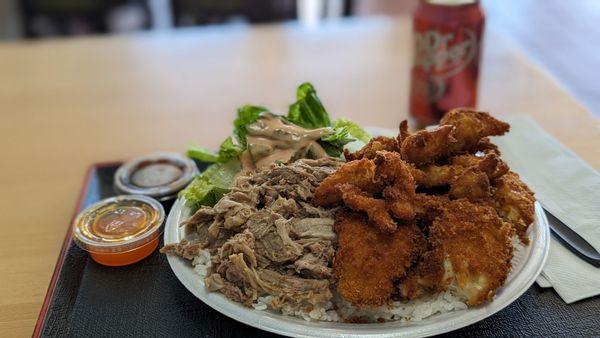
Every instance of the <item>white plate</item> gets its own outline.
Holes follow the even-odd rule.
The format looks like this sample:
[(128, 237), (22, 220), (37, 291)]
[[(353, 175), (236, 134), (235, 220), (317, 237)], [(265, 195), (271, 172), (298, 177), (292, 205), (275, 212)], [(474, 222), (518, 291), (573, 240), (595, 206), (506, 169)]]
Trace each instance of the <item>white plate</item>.
[[(229, 300), (222, 293), (208, 292), (201, 277), (196, 274), (188, 261), (172, 255), (168, 255), (168, 261), (176, 276), (189, 291), (205, 303), (228, 317), (257, 328), (283, 335), (306, 337), (356, 337), (360, 336), (381, 337), (420, 337), (444, 333), (464, 327), (484, 319), (503, 309), (523, 294), (534, 282), (544, 266), (548, 254), (550, 233), (547, 219), (541, 206), (535, 202), (535, 222), (528, 228), (528, 235), (531, 241), (530, 246), (515, 249), (513, 261), (513, 268), (503, 287), (499, 289), (493, 301), (485, 305), (464, 310), (434, 315), (422, 321), (408, 322), (394, 322), (363, 324), (354, 324), (323, 322), (309, 322), (302, 319), (265, 311), (255, 310)], [(185, 237), (183, 228), (178, 225), (191, 216), (191, 210), (185, 204), (185, 200), (179, 199), (174, 204), (168, 216), (165, 227), (164, 243), (176, 243)], [(398, 131), (386, 128), (368, 127), (366, 129), (373, 135), (395, 136)]]
[[(504, 286), (499, 290), (493, 301), (483, 306), (432, 316), (420, 322), (395, 322), (364, 324), (356, 324), (321, 322), (309, 322), (298, 318), (285, 316), (267, 311), (255, 310), (229, 300), (220, 293), (207, 291), (201, 277), (196, 274), (188, 261), (172, 255), (168, 255), (168, 261), (176, 276), (189, 291), (205, 303), (228, 317), (257, 328), (284, 335), (295, 336), (326, 337), (339, 336), (350, 337), (367, 335), (375, 337), (427, 336), (451, 331), (474, 323), (492, 315), (513, 302), (531, 286), (542, 269), (548, 253), (549, 245), (549, 229), (545, 215), (540, 205), (536, 202), (535, 209), (536, 219), (527, 232), (532, 244), (516, 251), (512, 270)], [(166, 221), (164, 236), (164, 243), (178, 243), (184, 236), (184, 229), (178, 225), (190, 216), (191, 210), (185, 205), (185, 200), (178, 199), (173, 206)]]

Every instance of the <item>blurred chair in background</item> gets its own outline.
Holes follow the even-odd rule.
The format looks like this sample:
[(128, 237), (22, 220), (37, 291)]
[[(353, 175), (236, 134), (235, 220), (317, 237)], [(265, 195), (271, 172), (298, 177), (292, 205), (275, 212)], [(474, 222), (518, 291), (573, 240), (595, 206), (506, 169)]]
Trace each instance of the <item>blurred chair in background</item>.
[(213, 24), (233, 23), (244, 22), (253, 24), (258, 23), (265, 23), (292, 20), (296, 19), (296, 0), (205, 0), (201, 1), (195, 0), (172, 0), (172, 7), (175, 26), (191, 26)]
[(142, 0), (21, 0), (19, 4), (24, 37), (29, 38), (41, 38), (45, 37), (79, 35), (85, 34), (126, 32), (150, 28), (150, 18), (149, 11), (146, 1)]
[(378, 5), (379, 1), (351, 0), (0, 0), (0, 39), (14, 39), (22, 37), (31, 39), (64, 36), (72, 36), (88, 34), (101, 34), (120, 33), (153, 29), (166, 29), (202, 25), (238, 23), (257, 24), (289, 21), (299, 19), (301, 25), (312, 26), (326, 19), (333, 19), (354, 14), (356, 6), (359, 10), (357, 14), (381, 11), (382, 7)]

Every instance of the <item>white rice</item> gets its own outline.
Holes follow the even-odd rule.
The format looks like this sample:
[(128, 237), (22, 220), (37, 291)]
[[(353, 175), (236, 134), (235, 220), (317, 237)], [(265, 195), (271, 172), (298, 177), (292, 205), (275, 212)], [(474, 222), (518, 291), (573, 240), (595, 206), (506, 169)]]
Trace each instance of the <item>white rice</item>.
[[(404, 302), (395, 301), (385, 305), (373, 308), (356, 308), (334, 293), (334, 297), (331, 301), (314, 308), (308, 312), (295, 309), (285, 306), (280, 310), (282, 314), (299, 317), (307, 321), (321, 321), (338, 322), (347, 319), (357, 318), (371, 322), (386, 321), (421, 321), (434, 315), (455, 311), (465, 310), (468, 308), (463, 297), (459, 296), (452, 285), (447, 291), (433, 295), (421, 297), (415, 300)], [(206, 277), (209, 268), (211, 264), (209, 250), (203, 250), (193, 261), (194, 271), (199, 274), (202, 278)], [(271, 303), (275, 298), (269, 295), (261, 297), (252, 305), (255, 310), (265, 311), (272, 308)], [(512, 262), (514, 266), (518, 264), (523, 246), (515, 236), (512, 241), (515, 252)]]

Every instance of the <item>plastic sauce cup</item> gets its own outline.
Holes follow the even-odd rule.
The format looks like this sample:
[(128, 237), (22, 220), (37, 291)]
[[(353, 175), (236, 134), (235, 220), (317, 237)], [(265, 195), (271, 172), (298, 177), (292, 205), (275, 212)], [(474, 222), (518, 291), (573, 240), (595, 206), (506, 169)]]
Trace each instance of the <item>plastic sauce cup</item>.
[(80, 248), (89, 252), (93, 260), (101, 264), (111, 266), (119, 266), (128, 265), (139, 261), (150, 255), (158, 246), (165, 214), (164, 209), (160, 203), (154, 199), (146, 196), (136, 195), (123, 195), (102, 200), (83, 210), (77, 217), (73, 225), (73, 240)]

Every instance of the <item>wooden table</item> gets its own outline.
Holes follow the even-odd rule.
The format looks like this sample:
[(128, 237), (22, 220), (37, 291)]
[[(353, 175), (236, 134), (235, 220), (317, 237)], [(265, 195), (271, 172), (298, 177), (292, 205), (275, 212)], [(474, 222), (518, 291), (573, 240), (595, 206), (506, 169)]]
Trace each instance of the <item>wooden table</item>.
[[(0, 166), (0, 209), (4, 242), (0, 249), (0, 336), (31, 335), (77, 197), (86, 167), (95, 162), (123, 159), (160, 150), (182, 151), (189, 140), (214, 149), (231, 130), (236, 107), (246, 103), (261, 104), (283, 112), (293, 100), (295, 86), (304, 81), (313, 82), (326, 106), (334, 116), (345, 116), (365, 125), (393, 127), (406, 115), (410, 50), (410, 24), (406, 18), (391, 21), (379, 19), (342, 22), (310, 30), (291, 25), (197, 29), (129, 36), (6, 44), (0, 46), (0, 143), (2, 147)], [(496, 114), (530, 114), (548, 131), (596, 168), (600, 168), (600, 123), (492, 28), (487, 34), (481, 83), (480, 107)]]

